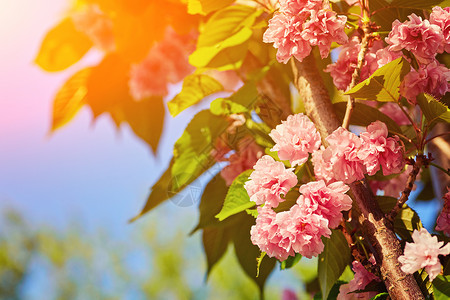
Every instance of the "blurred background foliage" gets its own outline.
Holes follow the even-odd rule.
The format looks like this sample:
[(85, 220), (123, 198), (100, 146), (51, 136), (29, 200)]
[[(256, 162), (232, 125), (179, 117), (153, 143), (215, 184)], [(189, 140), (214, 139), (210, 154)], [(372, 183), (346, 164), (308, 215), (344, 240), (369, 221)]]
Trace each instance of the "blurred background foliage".
[[(175, 230), (175, 234), (167, 234), (157, 226), (158, 218), (149, 218), (138, 225), (132, 236), (122, 240), (112, 238), (107, 228), (98, 228), (93, 232), (87, 230), (76, 221), (63, 230), (44, 226), (36, 228), (22, 218), (17, 211), (9, 210), (4, 212), (1, 218), (0, 241), (0, 299), (10, 300), (17, 299), (198, 299), (259, 299), (258, 289), (240, 268), (236, 258), (230, 250), (214, 268), (206, 281), (206, 263), (200, 247), (199, 234), (189, 237), (179, 228)], [(266, 299), (280, 299), (284, 289), (291, 288), (298, 294), (306, 296), (306, 287), (298, 284), (303, 281), (309, 282), (316, 274), (316, 260), (304, 260), (289, 270), (274, 272), (276, 284), (269, 279), (270, 288), (266, 289)], [(284, 278), (280, 283), (279, 278)]]

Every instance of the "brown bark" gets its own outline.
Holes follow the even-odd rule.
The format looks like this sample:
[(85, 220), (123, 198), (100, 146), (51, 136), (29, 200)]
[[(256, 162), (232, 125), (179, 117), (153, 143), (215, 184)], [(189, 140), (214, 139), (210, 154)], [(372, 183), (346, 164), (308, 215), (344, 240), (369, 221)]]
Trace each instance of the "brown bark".
[[(351, 191), (354, 197), (355, 202), (361, 212), (359, 221), (362, 226), (365, 237), (370, 243), (385, 284), (391, 298), (394, 299), (425, 299), (419, 288), (413, 276), (405, 274), (400, 268), (398, 258), (402, 253), (400, 242), (391, 228), (391, 224), (386, 220), (375, 199), (372, 193), (365, 185), (362, 180), (354, 183), (350, 184)], [(307, 115), (313, 120), (323, 139), (341, 125), (335, 113), (325, 86), (317, 69), (313, 56), (309, 56), (301, 62), (296, 61), (293, 65), (293, 70), (295, 78), (295, 82), (304, 104)]]

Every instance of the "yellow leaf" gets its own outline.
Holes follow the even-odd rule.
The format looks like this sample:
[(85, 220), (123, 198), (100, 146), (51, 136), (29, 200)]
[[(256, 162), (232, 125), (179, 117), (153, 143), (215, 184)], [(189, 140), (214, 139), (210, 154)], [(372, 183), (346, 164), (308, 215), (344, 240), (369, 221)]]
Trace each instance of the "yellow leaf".
[(76, 114), (85, 103), (85, 100), (87, 92), (86, 82), (88, 77), (91, 72), (91, 68), (85, 68), (75, 74), (63, 85), (56, 95), (53, 104), (53, 110), (51, 131), (54, 131), (60, 128), (69, 122)]
[(41, 68), (47, 71), (60, 71), (69, 67), (82, 58), (92, 45), (91, 41), (84, 33), (77, 31), (71, 19), (67, 18), (48, 32), (41, 45), (41, 47), (35, 61)]
[(220, 9), (233, 3), (236, 0), (188, 0), (188, 13), (191, 14), (198, 14), (205, 15), (209, 14), (209, 13)]

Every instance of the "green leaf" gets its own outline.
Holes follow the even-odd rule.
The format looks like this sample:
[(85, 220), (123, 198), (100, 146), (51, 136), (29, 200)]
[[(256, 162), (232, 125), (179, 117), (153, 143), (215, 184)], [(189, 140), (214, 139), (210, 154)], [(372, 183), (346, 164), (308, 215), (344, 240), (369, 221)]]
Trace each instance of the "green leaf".
[(191, 235), (192, 234), (199, 229), (212, 226), (213, 225), (221, 224), (215, 217), (216, 214), (219, 213), (223, 205), (228, 189), (224, 180), (220, 174), (217, 174), (206, 186), (203, 192), (199, 206), (199, 221), (195, 228), (191, 231)]
[(410, 64), (403, 58), (399, 58), (382, 67), (376, 71), (367, 79), (357, 85), (345, 94), (354, 97), (355, 99), (368, 100), (374, 100), (382, 102), (398, 101), (400, 96), (399, 89), (401, 83), (404, 77), (410, 70)]
[(421, 94), (415, 98), (420, 107), (430, 127), (434, 126), (438, 122), (443, 122), (450, 123), (450, 112), (449, 108), (442, 103), (435, 99), (433, 96), (425, 94)]
[(183, 86), (181, 92), (168, 102), (168, 107), (170, 114), (174, 117), (187, 108), (201, 101), (205, 97), (223, 90), (223, 86), (219, 82), (213, 78), (207, 75), (201, 74), (193, 74), (186, 77), (183, 82)]
[[(377, 120), (381, 121), (386, 124), (388, 130), (392, 133), (402, 133), (402, 131), (395, 121), (394, 121), (389, 117), (381, 112), (376, 108), (360, 103), (355, 103), (354, 109), (350, 120), (350, 124), (354, 125), (363, 126), (367, 126), (371, 123)], [(346, 107), (346, 103), (334, 103), (333, 106), (337, 115), (341, 120), (344, 118)]]
[(213, 101), (210, 106), (210, 110), (213, 114), (218, 115), (227, 115), (247, 112), (253, 109), (254, 105), (258, 101), (259, 95), (255, 83), (252, 81), (248, 81), (237, 91), (227, 99), (219, 98)]
[(250, 200), (248, 194), (244, 187), (245, 182), (248, 181), (249, 177), (253, 170), (246, 170), (237, 177), (235, 179), (231, 185), (226, 196), (223, 207), (220, 212), (220, 213), (215, 216), (221, 221), (233, 215), (246, 210), (254, 206), (256, 204)]
[(207, 261), (207, 275), (209, 275), (212, 268), (218, 261), (222, 258), (226, 251), (231, 237), (231, 232), (229, 227), (211, 227), (203, 229), (202, 237), (203, 247), (206, 255)]
[[(340, 292), (339, 290), (340, 290), (341, 285), (348, 283), (339, 279), (333, 286), (331, 289), (327, 298), (327, 300), (336, 300), (336, 299)], [(316, 293), (315, 292), (313, 299), (314, 300), (319, 300), (323, 299), (322, 294), (320, 291)]]
[(174, 149), (174, 163), (172, 167), (172, 176), (174, 179), (172, 183), (171, 192), (176, 193), (181, 189), (195, 180), (205, 171), (216, 163), (210, 154), (214, 147), (216, 139), (225, 131), (228, 126), (228, 121), (221, 117), (211, 114), (209, 110), (204, 110), (195, 115), (188, 125), (182, 135), (175, 144)]
[(280, 265), (280, 269), (283, 270), (290, 268), (294, 266), (301, 260), (302, 256), (301, 254), (297, 253), (296, 254), (296, 255), (292, 257), (293, 256), (289, 256), (286, 260), (282, 261)]
[(258, 213), (257, 209), (247, 209), (245, 210), (248, 215), (250, 215), (256, 219), (258, 215)]
[(434, 299), (437, 300), (445, 300), (450, 298), (450, 276), (446, 276), (438, 275), (433, 281)]
[[(398, 213), (394, 222), (394, 230), (402, 239), (410, 242), (412, 241), (411, 234), (416, 228), (418, 230), (423, 227), (423, 226), (419, 217), (415, 211), (406, 205), (405, 205), (403, 209)], [(392, 197), (384, 196), (376, 196), (380, 208), (385, 214), (389, 213), (397, 203), (397, 199)]]
[(49, 31), (42, 42), (40, 49), (35, 61), (43, 70), (55, 72), (63, 70), (71, 66), (82, 58), (92, 46), (91, 40), (83, 33), (77, 30), (74, 24), (70, 18), (66, 18), (59, 24)]
[(168, 167), (156, 183), (152, 186), (150, 195), (148, 197), (144, 207), (139, 214), (130, 220), (129, 222), (133, 222), (140, 218), (141, 216), (169, 198), (168, 188), (172, 179), (171, 174), (171, 170), (173, 163), (173, 158)]
[(86, 102), (85, 102), (87, 91), (86, 83), (92, 68), (85, 68), (76, 73), (67, 81), (64, 84), (57, 93), (53, 102), (52, 122), (51, 131), (54, 131), (60, 128), (72, 120), (77, 113)]
[(212, 68), (223, 71), (240, 68), (248, 50), (248, 42), (253, 33), (250, 28), (262, 11), (249, 6), (241, 5), (234, 5), (225, 8), (218, 11), (209, 19), (199, 37), (197, 44), (197, 49), (189, 56), (189, 62), (194, 66), (201, 68), (205, 67)]
[(258, 277), (259, 276), (260, 268), (262, 261), (266, 255), (266, 252), (261, 252), (261, 254), (257, 259), (257, 272), (256, 277)]
[(223, 8), (233, 3), (236, 0), (189, 0), (188, 3), (188, 13), (191, 14), (198, 14), (205, 15), (209, 14), (209, 13)]
[(343, 234), (337, 230), (332, 230), (332, 234), (330, 238), (331, 239), (323, 238), (324, 246), (324, 251), (319, 255), (318, 270), (318, 276), (321, 288), (323, 299), (327, 299), (329, 293), (331, 289), (343, 272), (345, 268), (350, 262), (350, 250)]
[(379, 294), (378, 294), (370, 299), (371, 300), (383, 300), (388, 299), (386, 298), (390, 295), (386, 292), (384, 292)]
[(276, 260), (267, 256), (264, 257), (261, 262), (259, 268), (259, 276), (257, 276), (257, 264), (258, 266), (257, 258), (260, 257), (260, 251), (258, 247), (252, 244), (250, 237), (250, 232), (251, 226), (255, 224), (254, 218), (245, 214), (244, 214), (239, 226), (235, 226), (235, 230), (233, 240), (235, 253), (242, 268), (245, 272), (258, 286), (262, 296), (265, 282), (267, 278), (274, 268)]

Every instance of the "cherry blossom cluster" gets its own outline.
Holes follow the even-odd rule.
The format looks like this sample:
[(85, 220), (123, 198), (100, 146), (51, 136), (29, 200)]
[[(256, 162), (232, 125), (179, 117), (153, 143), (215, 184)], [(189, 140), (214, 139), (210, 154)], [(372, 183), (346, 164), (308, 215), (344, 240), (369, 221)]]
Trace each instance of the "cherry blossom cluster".
[(107, 52), (115, 50), (115, 42), (113, 32), (113, 23), (111, 19), (95, 4), (90, 5), (86, 5), (82, 10), (74, 12), (71, 17), (76, 29), (80, 31), (85, 33), (92, 41), (96, 47), (103, 51)]
[[(376, 194), (378, 190), (383, 191), (385, 196), (389, 196), (391, 197), (398, 198), (406, 186), (408, 177), (413, 168), (411, 165), (407, 165), (403, 172), (397, 176), (393, 178), (386, 180), (369, 180), (369, 184), (373, 192)], [(420, 171), (415, 180), (420, 180)], [(416, 186), (415, 184), (411, 190), (416, 190)]]
[[(353, 279), (348, 283), (340, 286), (339, 293), (336, 300), (365, 299), (370, 299), (377, 295), (376, 291), (365, 292), (361, 293), (351, 293), (360, 290), (364, 290), (368, 284), (374, 281), (380, 281), (380, 279), (372, 273), (367, 270), (361, 262), (355, 260), (352, 264), (352, 268), (355, 274)], [(376, 264), (375, 260), (372, 255), (369, 260), (372, 265)]]
[[(403, 56), (402, 50), (409, 51), (415, 58), (418, 64), (417, 70), (413, 68), (405, 77), (400, 88), (401, 93), (411, 104), (415, 104), (417, 95), (421, 93), (428, 93), (440, 99), (450, 88), (450, 70), (436, 60), (436, 54), (450, 51), (450, 8), (434, 7), (429, 20), (425, 20), (414, 14), (410, 15), (408, 20), (402, 23), (396, 19), (392, 25), (392, 30), (386, 39), (387, 47), (383, 48), (382, 41), (374, 41), (367, 52), (360, 76), (361, 81), (369, 77), (375, 70), (396, 59)], [(352, 37), (348, 43), (343, 46), (336, 62), (328, 66), (325, 71), (330, 73), (334, 83), (338, 89), (347, 90), (351, 81), (352, 75), (356, 67), (358, 54), (361, 46), (358, 35)], [(386, 107), (393, 110), (395, 114), (399, 108)]]
[(130, 72), (129, 86), (130, 92), (134, 99), (139, 100), (152, 96), (165, 96), (168, 92), (167, 87), (168, 83), (176, 83), (180, 81), (186, 76), (192, 72), (194, 68), (188, 63), (188, 55), (194, 50), (193, 37), (178, 35), (172, 28), (167, 27), (164, 39), (153, 46), (144, 60), (139, 63), (132, 66)]
[[(295, 203), (289, 210), (276, 213), (273, 209), (278, 207), (281, 202), (285, 201), (285, 197), (290, 190), (297, 185), (298, 181), (293, 168), (286, 168), (283, 162), (275, 161), (270, 155), (265, 155), (256, 162), (253, 172), (250, 176), (250, 180), (245, 183), (245, 188), (249, 194), (250, 200), (259, 205), (256, 223), (251, 230), (251, 241), (271, 257), (275, 257), (282, 261), (298, 252), (306, 257), (316, 256), (322, 252), (324, 247), (321, 236), (329, 237), (331, 233), (330, 228), (337, 228), (342, 218), (342, 211), (350, 209), (352, 205), (352, 200), (346, 193), (350, 188), (342, 182), (334, 182), (328, 185), (322, 180), (310, 182), (299, 187), (300, 194)], [(289, 116), (287, 120), (273, 129), (270, 135), (276, 143), (272, 150), (277, 151), (280, 159), (289, 160), (292, 166), (301, 164), (306, 162), (310, 154), (320, 147), (320, 137), (313, 123), (303, 114)]]
[(450, 190), (447, 186), (448, 191), (444, 196), (444, 205), (442, 210), (437, 219), (436, 224), (436, 228), (434, 228), (438, 231), (441, 231), (448, 236), (450, 236)]
[(345, 183), (350, 183), (364, 178), (364, 174), (373, 175), (381, 169), (384, 176), (399, 173), (403, 170), (405, 164), (403, 147), (399, 142), (398, 136), (388, 137), (388, 130), (385, 124), (379, 121), (375, 121), (366, 128), (366, 131), (361, 133), (359, 137), (345, 129), (341, 127), (337, 129), (325, 139), (330, 146), (326, 148), (322, 146), (320, 150), (313, 153), (312, 158), (316, 178), (325, 180), (326, 182), (341, 181)]
[(425, 270), (429, 276), (429, 280), (433, 281), (436, 276), (441, 272), (441, 264), (438, 257), (440, 255), (448, 255), (450, 252), (450, 244), (443, 246), (445, 242), (438, 242), (437, 236), (431, 236), (429, 232), (424, 228), (414, 231), (412, 235), (413, 243), (406, 243), (403, 256), (400, 256), (398, 260), (402, 264), (401, 269), (408, 274), (412, 274), (420, 269), (425, 268)]
[(345, 24), (347, 20), (345, 16), (338, 16), (335, 12), (331, 10), (329, 4), (325, 3), (321, 0), (280, 0), (280, 9), (269, 22), (268, 28), (264, 34), (263, 39), (264, 43), (274, 43), (274, 47), (278, 49), (277, 54), (277, 61), (285, 63), (293, 56), (300, 61), (301, 61), (311, 53), (311, 46), (318, 46), (322, 58), (327, 57), (330, 51), (331, 44), (334, 42), (341, 44), (345, 44), (348, 38), (344, 31)]

